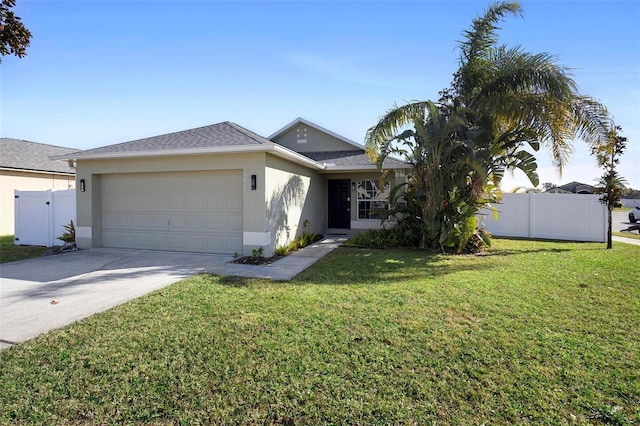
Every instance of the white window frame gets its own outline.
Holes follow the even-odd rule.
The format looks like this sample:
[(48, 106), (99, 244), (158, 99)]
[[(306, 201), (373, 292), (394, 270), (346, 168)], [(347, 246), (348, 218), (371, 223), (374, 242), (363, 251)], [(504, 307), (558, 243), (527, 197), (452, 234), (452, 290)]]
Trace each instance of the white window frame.
[[(390, 207), (389, 202), (390, 182), (387, 180), (384, 181), (384, 186), (382, 191), (380, 191), (380, 179), (365, 179), (357, 181), (356, 195), (357, 217), (357, 221), (379, 221), (381, 217), (375, 217), (361, 218), (360, 215), (361, 211), (360, 206), (361, 202), (367, 202), (371, 205), (368, 210), (370, 212), (377, 210), (382, 210), (381, 208), (372, 206), (373, 203), (385, 203), (387, 211)], [(370, 189), (366, 189), (366, 183), (370, 181)]]

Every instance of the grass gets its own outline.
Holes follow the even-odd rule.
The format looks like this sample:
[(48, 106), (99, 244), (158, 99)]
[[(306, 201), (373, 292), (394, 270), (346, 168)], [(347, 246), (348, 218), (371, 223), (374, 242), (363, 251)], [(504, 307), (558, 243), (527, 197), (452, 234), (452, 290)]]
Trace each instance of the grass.
[(0, 352), (0, 424), (201, 424), (629, 424), (640, 424), (640, 282), (636, 259), (640, 258), (640, 247), (618, 243), (609, 251), (602, 244), (549, 242), (498, 239), (486, 256), (431, 256), (419, 251), (338, 249), (289, 283), (200, 274), (124, 305)]
[(18, 246), (14, 245), (14, 235), (5, 235), (0, 237), (0, 263), (3, 263), (32, 258), (41, 256), (47, 249), (45, 247), (29, 246)]

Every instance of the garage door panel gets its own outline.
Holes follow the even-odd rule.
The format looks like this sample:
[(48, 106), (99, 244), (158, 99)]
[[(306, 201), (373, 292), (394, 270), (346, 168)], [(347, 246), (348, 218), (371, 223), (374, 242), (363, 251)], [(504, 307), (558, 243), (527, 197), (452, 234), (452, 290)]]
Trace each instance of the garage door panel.
[(232, 176), (226, 176), (225, 179), (225, 185), (228, 190), (234, 192), (238, 192), (242, 193), (243, 189), (243, 180), (241, 175), (239, 180)]
[(198, 210), (203, 211), (206, 207), (206, 199), (202, 195), (196, 194), (198, 195), (191, 195), (187, 196), (187, 200), (184, 207), (191, 211)]
[(134, 205), (136, 209), (149, 210), (153, 208), (152, 197), (152, 195), (148, 194), (143, 194), (135, 198), (135, 203)]
[(242, 173), (238, 171), (222, 172), (148, 173), (103, 175), (101, 180), (102, 246), (113, 247), (230, 253), (242, 252)]
[(218, 214), (208, 214), (206, 218), (207, 222), (207, 228), (213, 231), (223, 230), (228, 228), (226, 218), (224, 215)]
[(114, 246), (118, 247), (120, 243), (124, 247), (132, 247), (135, 242), (135, 235), (129, 232), (118, 231), (108, 230), (103, 230), (102, 235), (103, 245), (110, 247)]
[(226, 221), (226, 225), (224, 226), (228, 229), (235, 229), (242, 228), (242, 225), (243, 219), (242, 215), (229, 215), (225, 217)]
[(131, 228), (131, 225), (134, 221), (134, 214), (126, 212), (108, 211), (110, 212), (103, 211), (102, 218), (102, 227), (111, 227), (123, 229)]
[(215, 194), (213, 195), (207, 195), (202, 198), (206, 202), (205, 206), (206, 210), (226, 210), (226, 196), (223, 194)]
[(242, 235), (231, 235), (215, 234), (208, 238), (204, 242), (205, 246), (203, 250), (211, 252), (220, 252), (225, 246), (231, 255), (236, 252), (241, 253), (243, 248), (242, 243)]
[(242, 192), (238, 193), (228, 192), (226, 195), (226, 208), (229, 210), (241, 210), (242, 208)]

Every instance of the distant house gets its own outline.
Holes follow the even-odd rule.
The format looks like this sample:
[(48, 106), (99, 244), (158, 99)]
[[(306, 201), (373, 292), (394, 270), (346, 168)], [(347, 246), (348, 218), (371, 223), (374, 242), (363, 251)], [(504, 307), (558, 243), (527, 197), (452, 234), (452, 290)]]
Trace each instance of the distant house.
[(544, 192), (549, 193), (554, 193), (577, 194), (595, 194), (595, 188), (591, 185), (585, 184), (578, 182), (573, 181), (567, 184), (551, 188)]
[(623, 206), (629, 208), (640, 207), (640, 190), (631, 190), (629, 193), (622, 197), (621, 202)]
[(60, 156), (77, 150), (75, 149), (55, 146), (11, 138), (0, 138), (0, 235), (9, 235), (14, 233), (14, 190), (20, 190), (25, 191), (64, 190), (75, 187), (75, 169), (69, 166), (68, 161), (50, 160), (50, 156)]

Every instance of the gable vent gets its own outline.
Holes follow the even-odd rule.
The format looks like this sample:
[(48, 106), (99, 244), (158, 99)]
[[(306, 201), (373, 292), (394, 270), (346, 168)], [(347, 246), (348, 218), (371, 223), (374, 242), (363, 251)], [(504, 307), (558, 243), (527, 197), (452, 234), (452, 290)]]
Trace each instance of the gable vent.
[(304, 128), (297, 128), (296, 131), (297, 143), (300, 144), (306, 144), (308, 140), (307, 132), (307, 128), (306, 127)]

